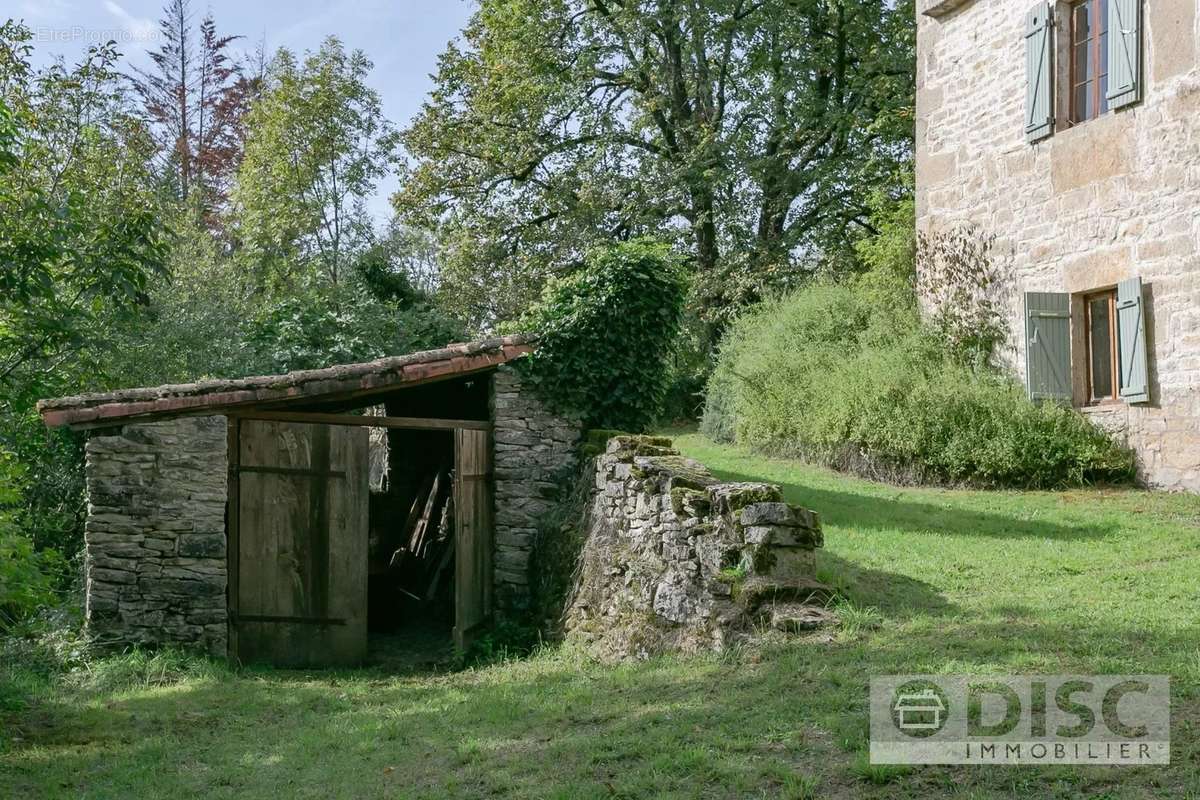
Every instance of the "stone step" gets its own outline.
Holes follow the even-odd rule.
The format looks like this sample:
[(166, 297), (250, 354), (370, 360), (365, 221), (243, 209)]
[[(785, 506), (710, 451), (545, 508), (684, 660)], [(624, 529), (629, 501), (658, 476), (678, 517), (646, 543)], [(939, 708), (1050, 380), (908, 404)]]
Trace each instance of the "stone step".
[(770, 605), (767, 619), (771, 628), (786, 633), (801, 633), (837, 624), (838, 620), (837, 615), (826, 607), (797, 603), (779, 603)]

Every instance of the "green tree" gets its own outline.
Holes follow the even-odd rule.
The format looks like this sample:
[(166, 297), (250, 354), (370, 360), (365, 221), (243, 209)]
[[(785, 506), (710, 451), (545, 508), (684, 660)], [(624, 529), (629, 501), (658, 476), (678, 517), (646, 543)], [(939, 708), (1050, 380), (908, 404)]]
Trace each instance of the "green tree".
[(93, 48), (79, 65), (69, 69), (59, 62), (37, 72), (30, 65), (32, 31), (11, 21), (0, 27), (0, 214), (0, 412), (19, 412), (72, 372), (71, 366), (86, 355), (90, 332), (110, 315), (134, 308), (142, 299), (149, 279), (162, 271), (167, 248), (160, 223), (160, 212), (149, 162), (154, 145), (141, 122), (127, 111), (120, 75), (113, 69), (118, 55), (110, 45)]
[(240, 376), (255, 368), (252, 350), (246, 341), (246, 322), (257, 312), (261, 299), (252, 280), (236, 265), (206, 224), (201, 199), (197, 195), (168, 216), (172, 245), (165, 274), (158, 276), (146, 290), (146, 299), (136, 316), (116, 320), (102, 333), (97, 331), (103, 380), (109, 386), (144, 386), (191, 381), (203, 378)]
[[(38, 71), (31, 66), (31, 30), (10, 20), (0, 27), (0, 529), (0, 537), (18, 530), (37, 547), (62, 546), (68, 550), (78, 545), (83, 504), (79, 436), (42, 427), (33, 406), (38, 398), (96, 387), (100, 380), (97, 343), (100, 331), (139, 308), (154, 277), (162, 274), (167, 251), (154, 177), (149, 165), (155, 146), (141, 121), (129, 111), (122, 78), (115, 70), (118, 55), (110, 43), (90, 50), (80, 63), (70, 68), (60, 61)], [(12, 542), (0, 543), (1, 559), (22, 560), (27, 548)]]
[(574, 266), (589, 245), (649, 232), (673, 237), (694, 259), (696, 301), (708, 320), (717, 322), (739, 304), (757, 299), (766, 288), (789, 284), (820, 259), (847, 253), (858, 231), (869, 229), (867, 199), (872, 187), (894, 186), (899, 165), (911, 158), (913, 77), (913, 8), (910, 0), (725, 0), (484, 0), (458, 42), (442, 54), (432, 95), (402, 139), (411, 158), (394, 203), (407, 222), (439, 230), (445, 256), (442, 273), (462, 305), (481, 319), (510, 317), (525, 305), (546, 275)]
[(348, 53), (336, 37), (330, 37), (300, 64), (289, 50), (280, 49), (269, 66), (262, 94), (248, 113), (245, 151), (234, 192), (238, 230), (248, 258), (267, 280), (287, 280), (303, 272), (319, 272), (330, 284), (337, 284), (371, 242), (372, 226), (363, 204), (389, 169), (397, 142), (395, 131), (382, 115), (380, 96), (365, 83), (372, 64), (360, 50)]

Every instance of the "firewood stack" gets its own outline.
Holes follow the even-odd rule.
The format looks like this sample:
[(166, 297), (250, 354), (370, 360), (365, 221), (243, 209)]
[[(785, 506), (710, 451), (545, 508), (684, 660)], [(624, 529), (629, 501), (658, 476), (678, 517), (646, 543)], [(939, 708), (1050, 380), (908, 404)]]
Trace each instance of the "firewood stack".
[(401, 591), (410, 597), (423, 603), (432, 602), (451, 568), (454, 552), (454, 543), (452, 519), (453, 484), (451, 471), (444, 469), (430, 475), (416, 496), (407, 516), (401, 539), (404, 543), (392, 554), (388, 569), (399, 574)]

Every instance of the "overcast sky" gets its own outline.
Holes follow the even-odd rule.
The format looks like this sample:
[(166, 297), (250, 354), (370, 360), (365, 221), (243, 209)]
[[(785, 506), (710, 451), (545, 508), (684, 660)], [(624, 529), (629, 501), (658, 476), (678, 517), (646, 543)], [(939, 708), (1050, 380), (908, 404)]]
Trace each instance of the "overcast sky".
[[(283, 46), (298, 52), (316, 48), (324, 37), (334, 33), (350, 48), (363, 49), (376, 65), (369, 80), (382, 97), (385, 115), (401, 127), (416, 113), (431, 84), (429, 74), (435, 69), (437, 56), (465, 24), (473, 5), (467, 0), (286, 0), (193, 0), (194, 24), (210, 9), (221, 34), (246, 36), (233, 46), (251, 52), (263, 38), (269, 53)], [(89, 44), (114, 38), (130, 62), (141, 67), (148, 63), (145, 51), (155, 49), (163, 0), (16, 0), (4, 0), (0, 17), (23, 19), (35, 32), (36, 61), (43, 63), (54, 54), (76, 61)], [(389, 180), (371, 203), (371, 211), (380, 219), (389, 215), (387, 197), (395, 188)]]

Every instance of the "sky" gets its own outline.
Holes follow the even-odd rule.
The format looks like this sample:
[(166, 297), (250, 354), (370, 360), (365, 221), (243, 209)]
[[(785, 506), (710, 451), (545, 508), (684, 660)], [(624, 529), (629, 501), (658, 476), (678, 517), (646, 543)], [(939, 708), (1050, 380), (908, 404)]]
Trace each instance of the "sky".
[[(435, 70), (437, 57), (465, 24), (473, 7), (469, 0), (324, 0), (191, 0), (195, 25), (210, 10), (220, 34), (245, 36), (231, 47), (250, 52), (264, 39), (268, 53), (284, 46), (298, 53), (317, 48), (326, 35), (336, 34), (348, 48), (362, 49), (376, 65), (368, 80), (382, 98), (384, 113), (395, 125), (404, 126), (418, 110), (432, 83), (429, 74)], [(0, 18), (21, 18), (35, 33), (35, 62), (43, 65), (56, 54), (76, 61), (90, 45), (113, 38), (132, 66), (146, 66), (149, 62), (146, 52), (157, 48), (158, 25), (165, 0), (0, 0)], [(368, 207), (380, 222), (391, 215), (387, 197), (396, 189), (393, 179), (383, 182)]]

